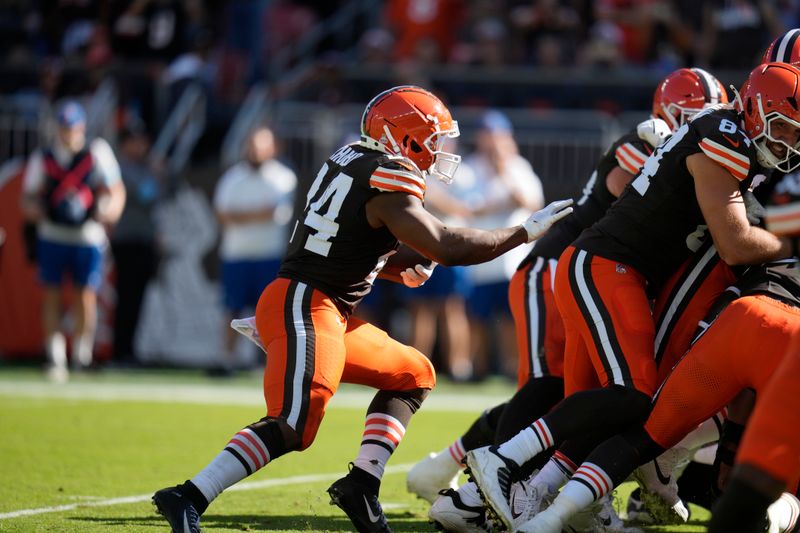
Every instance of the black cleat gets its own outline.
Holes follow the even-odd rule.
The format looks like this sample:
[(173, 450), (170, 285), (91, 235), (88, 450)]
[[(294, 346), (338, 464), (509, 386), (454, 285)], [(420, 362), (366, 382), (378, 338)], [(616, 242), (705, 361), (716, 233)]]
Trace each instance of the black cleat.
[(332, 484), (327, 490), (331, 498), (331, 505), (336, 505), (345, 512), (359, 533), (392, 533), (377, 497), (378, 496), (363, 485), (355, 481), (349, 476), (345, 476)]
[(172, 533), (201, 533), (200, 516), (191, 501), (182, 494), (179, 486), (159, 490), (152, 496), (152, 502), (158, 513), (162, 515), (169, 523), (172, 529)]

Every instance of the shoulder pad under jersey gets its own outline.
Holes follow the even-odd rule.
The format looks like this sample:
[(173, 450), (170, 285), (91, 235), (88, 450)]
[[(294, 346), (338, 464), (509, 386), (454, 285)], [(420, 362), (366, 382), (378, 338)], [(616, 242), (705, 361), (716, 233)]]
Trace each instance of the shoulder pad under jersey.
[(739, 128), (739, 119), (733, 110), (722, 109), (714, 112), (704, 113), (693, 120), (691, 125), (697, 133), (699, 139), (698, 144), (703, 153), (731, 173), (737, 180), (742, 181), (749, 175), (751, 166), (754, 162), (755, 149), (743, 129)]

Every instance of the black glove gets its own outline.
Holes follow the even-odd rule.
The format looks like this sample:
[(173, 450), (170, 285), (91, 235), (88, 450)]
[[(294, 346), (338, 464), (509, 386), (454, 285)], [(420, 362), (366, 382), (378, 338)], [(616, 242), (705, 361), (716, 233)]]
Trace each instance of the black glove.
[(747, 190), (742, 193), (748, 221), (753, 226), (764, 227), (764, 219), (766, 215), (766, 210), (764, 207), (755, 196), (752, 191)]

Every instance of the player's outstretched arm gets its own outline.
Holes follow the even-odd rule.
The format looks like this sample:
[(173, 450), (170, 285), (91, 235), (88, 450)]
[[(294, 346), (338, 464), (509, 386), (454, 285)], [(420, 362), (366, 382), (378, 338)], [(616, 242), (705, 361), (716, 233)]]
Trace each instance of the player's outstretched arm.
[(742, 196), (739, 190), (739, 181), (729, 172), (702, 153), (690, 155), (686, 160), (687, 168), (694, 178), (697, 200), (720, 257), (729, 265), (743, 265), (763, 263), (789, 256), (791, 252), (788, 244), (766, 230), (750, 225)]
[(446, 225), (433, 215), (426, 211), (418, 198), (402, 193), (388, 193), (377, 195), (366, 204), (367, 216), (372, 227), (386, 226), (396, 238), (429, 259), (446, 266), (477, 264), (491, 260), (520, 245), (540, 237), (553, 223), (571, 212), (571, 208), (567, 207), (570, 202), (553, 204), (535, 213), (522, 225), (488, 231), (470, 228), (451, 227)]

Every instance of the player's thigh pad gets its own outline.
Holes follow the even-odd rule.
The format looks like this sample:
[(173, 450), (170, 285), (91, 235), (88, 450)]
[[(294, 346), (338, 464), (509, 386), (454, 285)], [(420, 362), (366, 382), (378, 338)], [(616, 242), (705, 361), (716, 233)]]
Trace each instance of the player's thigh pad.
[(660, 384), (671, 369), (688, 349), (698, 327), (699, 322), (705, 318), (714, 303), (727, 288), (735, 283), (736, 277), (730, 267), (720, 260), (714, 248), (709, 244), (688, 260), (669, 280), (657, 298), (654, 312), (656, 328), (655, 344), (654, 346)]
[(735, 462), (755, 466), (789, 486), (800, 476), (800, 397), (797, 393), (797, 387), (800, 383), (800, 341), (794, 345), (794, 351), (784, 357), (775, 374), (758, 399), (755, 410), (749, 421)]
[(338, 388), (345, 362), (345, 349), (344, 336), (346, 321), (329, 297), (301, 282), (278, 277), (264, 289), (256, 310), (257, 329), (267, 351), (267, 361), (264, 374), (264, 391), (268, 416), (283, 419), (302, 436), (303, 448), (307, 447), (313, 439), (324, 414), (326, 404)]
[(563, 322), (556, 306), (553, 289), (556, 261), (538, 257), (513, 275), (508, 290), (509, 304), (515, 324), (516, 337), (519, 357), (518, 372), (518, 388), (523, 386), (529, 379), (550, 376), (563, 377), (564, 341), (565, 343)]
[(403, 344), (393, 339), (384, 331), (358, 318), (351, 317), (348, 322), (347, 329), (344, 335), (344, 343), (346, 351), (346, 358), (342, 378), (342, 382), (360, 384), (383, 390), (408, 390), (418, 388), (432, 389), (436, 384), (435, 372), (431, 363), (422, 353), (412, 347)]
[(750, 296), (736, 300), (725, 309), (673, 369), (657, 394), (652, 412), (645, 426), (648, 433), (659, 445), (670, 448), (698, 425), (724, 406), (743, 388), (762, 389), (770, 378), (787, 346), (792, 333), (800, 327), (800, 312), (786, 312), (790, 307), (765, 296)]
[(654, 327), (648, 299), (646, 295), (644, 277), (629, 266), (589, 254), (585, 251), (569, 247), (560, 258), (556, 276), (556, 300), (567, 330), (574, 329), (579, 332), (585, 343), (602, 386), (615, 385), (634, 388), (651, 396), (655, 389), (656, 371), (653, 352)]

